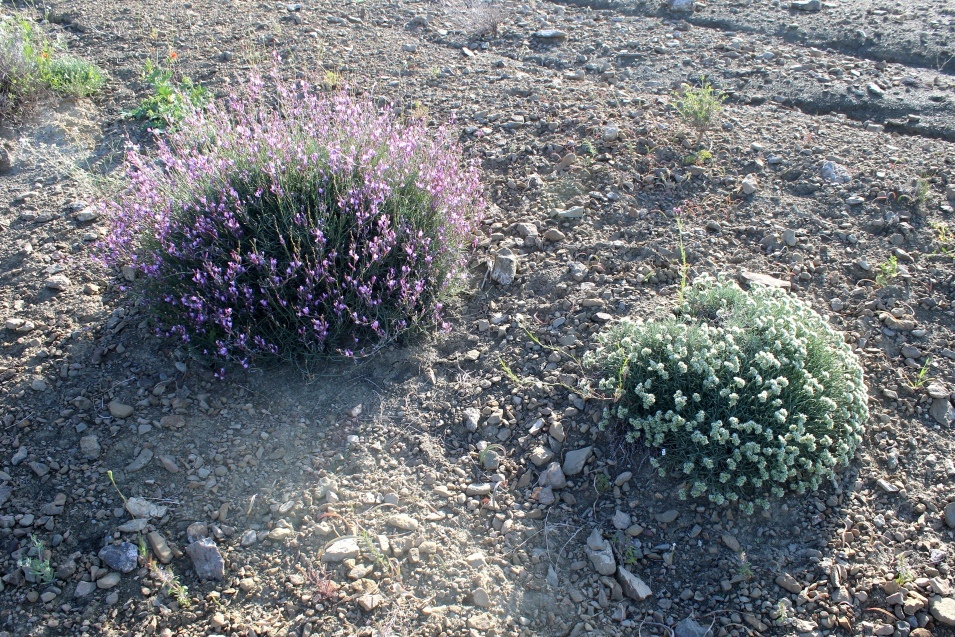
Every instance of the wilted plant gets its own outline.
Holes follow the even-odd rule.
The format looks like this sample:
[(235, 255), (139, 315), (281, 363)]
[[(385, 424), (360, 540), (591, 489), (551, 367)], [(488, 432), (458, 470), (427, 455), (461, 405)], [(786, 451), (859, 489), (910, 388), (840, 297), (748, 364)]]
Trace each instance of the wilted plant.
[(389, 112), (340, 92), (325, 97), (303, 82), (291, 87), (278, 80), (266, 100), (261, 78), (256, 77), (223, 103), (190, 113), (179, 130), (159, 141), (158, 160), (134, 151), (129, 157), (129, 188), (103, 206), (113, 225), (101, 249), (105, 261), (113, 266), (132, 265), (138, 270), (144, 302), (154, 310), (161, 334), (188, 342), (197, 352), (248, 366), (255, 357), (298, 358), (312, 355), (366, 353), (414, 329), (440, 320), (444, 295), (459, 275), (483, 207), (476, 169), (462, 166), (461, 153), (449, 129), (428, 130), (422, 122), (401, 123)]
[(787, 488), (800, 493), (813, 490), (853, 457), (869, 412), (861, 364), (841, 336), (805, 303), (781, 291), (756, 285), (747, 293), (730, 281), (703, 277), (687, 289), (678, 316), (650, 322), (625, 320), (600, 334), (597, 347), (585, 360), (604, 371), (599, 388), (613, 395), (614, 404), (605, 410), (605, 422), (617, 418), (629, 426), (629, 441), (642, 440), (661, 451), (652, 461), (662, 475), (676, 474), (685, 478), (681, 496), (707, 497), (713, 502), (740, 501), (743, 510), (750, 513), (756, 504), (768, 506), (767, 495), (782, 496)]

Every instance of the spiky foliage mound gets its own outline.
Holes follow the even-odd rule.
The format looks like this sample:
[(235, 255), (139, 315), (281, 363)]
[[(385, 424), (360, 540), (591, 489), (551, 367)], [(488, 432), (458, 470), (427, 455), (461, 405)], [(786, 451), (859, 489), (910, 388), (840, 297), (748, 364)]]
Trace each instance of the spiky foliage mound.
[(629, 439), (661, 449), (654, 461), (662, 476), (676, 473), (685, 479), (682, 496), (707, 496), (712, 502), (739, 501), (744, 511), (751, 512), (755, 505), (768, 506), (767, 495), (782, 496), (787, 488), (800, 493), (813, 490), (853, 457), (869, 414), (862, 367), (848, 345), (809, 305), (777, 289), (755, 286), (748, 293), (729, 280), (706, 277), (689, 287), (676, 316), (649, 322), (625, 320), (600, 334), (598, 348), (588, 356), (588, 363), (604, 370), (599, 388), (613, 395), (614, 403), (604, 416), (621, 420), (629, 426)]
[(415, 328), (440, 321), (443, 296), (459, 274), (483, 207), (476, 169), (462, 164), (462, 155), (449, 129), (428, 130), (423, 123), (402, 123), (390, 113), (340, 91), (327, 97), (301, 82), (292, 87), (276, 79), (267, 92), (260, 77), (223, 102), (189, 114), (179, 129), (160, 139), (157, 159), (134, 151), (130, 156), (129, 189), (103, 206), (113, 225), (102, 247), (108, 264), (134, 266), (139, 274), (141, 292), (158, 319), (161, 333), (187, 341), (200, 352), (247, 365), (256, 357), (273, 356), (294, 359), (302, 356), (364, 353)]

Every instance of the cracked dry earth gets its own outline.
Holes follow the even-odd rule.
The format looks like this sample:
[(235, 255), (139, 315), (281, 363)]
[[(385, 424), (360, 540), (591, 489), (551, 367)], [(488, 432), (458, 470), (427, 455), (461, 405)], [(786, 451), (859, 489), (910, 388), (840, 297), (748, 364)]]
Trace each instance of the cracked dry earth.
[[(498, 15), (457, 3), (312, 1), (290, 4), (236, 0), (148, 3), (73, 0), (49, 6), (43, 28), (110, 72), (109, 91), (97, 100), (45, 104), (31, 122), (3, 132), (10, 165), (0, 179), (0, 298), (5, 326), (0, 347), (0, 636), (170, 636), (621, 635), (955, 635), (955, 410), (953, 219), (955, 192), (955, 75), (943, 62), (955, 36), (955, 12), (943, 2), (697, 2), (687, 14), (661, 4), (508, 3)], [(349, 86), (437, 123), (452, 120), (468, 156), (478, 158), (491, 207), (466, 289), (454, 300), (451, 330), (357, 364), (330, 364), (308, 375), (283, 367), (234, 372), (224, 381), (149, 330), (147, 316), (122, 291), (122, 274), (103, 270), (89, 257), (108, 220), (95, 217), (89, 176), (120, 173), (124, 145), (152, 143), (137, 123), (122, 118), (145, 93), (139, 74), (145, 60), (176, 51), (182, 71), (221, 96), (256, 63), (279, 54), (286, 75), (338, 73)], [(650, 450), (622, 445), (619, 432), (598, 430), (601, 403), (583, 399), (581, 359), (602, 326), (629, 315), (650, 316), (674, 304), (681, 279), (680, 227), (691, 277), (705, 272), (767, 278), (810, 303), (847, 337), (865, 365), (872, 416), (858, 456), (831, 485), (807, 497), (788, 496), (756, 515), (676, 497), (679, 483), (650, 471)], [(702, 140), (710, 159), (672, 108), (672, 90), (704, 76), (729, 94), (721, 120)], [(54, 580), (42, 585), (23, 563), (49, 563)], [(904, 52), (914, 36), (925, 48), (917, 55)], [(499, 19), (497, 33), (473, 33)]]

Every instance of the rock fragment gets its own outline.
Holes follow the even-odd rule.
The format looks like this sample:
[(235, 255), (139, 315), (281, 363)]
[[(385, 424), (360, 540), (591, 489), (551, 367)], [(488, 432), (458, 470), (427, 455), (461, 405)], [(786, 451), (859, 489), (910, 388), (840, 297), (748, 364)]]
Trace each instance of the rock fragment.
[(639, 577), (628, 570), (623, 566), (617, 567), (617, 580), (620, 584), (624, 594), (631, 599), (638, 601), (643, 601), (652, 595), (652, 592), (648, 585)]
[(586, 463), (592, 453), (592, 446), (588, 446), (583, 448), (571, 451), (566, 454), (562, 467), (565, 476), (574, 476), (580, 474), (583, 470)]
[(63, 291), (67, 289), (72, 285), (72, 281), (66, 276), (61, 274), (57, 274), (50, 277), (45, 280), (44, 284), (46, 288), (55, 291)]
[(490, 278), (500, 284), (506, 286), (513, 282), (517, 272), (518, 258), (516, 254), (508, 248), (504, 247), (499, 250), (495, 255), (490, 274)]
[(335, 541), (328, 545), (321, 558), (321, 562), (332, 563), (342, 562), (347, 559), (355, 559), (360, 553), (360, 549), (355, 539), (350, 537), (344, 537)]
[(616, 572), (617, 568), (612, 548), (609, 543), (602, 536), (599, 529), (594, 529), (587, 540), (586, 552), (598, 574), (607, 576), (612, 575)]
[(99, 555), (100, 559), (112, 569), (124, 573), (128, 573), (134, 570), (138, 565), (138, 550), (136, 546), (128, 542), (123, 542), (117, 545), (113, 544), (109, 545), (100, 550)]
[(196, 572), (200, 579), (206, 580), (223, 581), (225, 570), (224, 560), (213, 538), (204, 538), (188, 546), (184, 549), (192, 560)]
[(124, 419), (133, 415), (134, 411), (134, 407), (119, 402), (114, 400), (108, 404), (109, 413), (115, 418)]
[(98, 458), (101, 453), (101, 448), (98, 442), (97, 436), (93, 435), (85, 436), (80, 439), (80, 451), (84, 458), (92, 460)]

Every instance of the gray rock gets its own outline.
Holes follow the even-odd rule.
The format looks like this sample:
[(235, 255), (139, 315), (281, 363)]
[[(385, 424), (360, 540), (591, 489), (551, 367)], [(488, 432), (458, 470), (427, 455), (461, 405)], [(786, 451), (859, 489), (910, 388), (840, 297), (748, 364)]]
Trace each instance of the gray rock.
[(14, 466), (18, 466), (26, 459), (28, 455), (28, 451), (25, 446), (21, 446), (17, 451), (11, 458), (11, 464)]
[(490, 278), (502, 285), (508, 285), (513, 282), (517, 272), (518, 262), (518, 256), (507, 247), (500, 249), (495, 255), (490, 274)]
[(86, 206), (76, 214), (75, 219), (79, 222), (83, 223), (93, 221), (97, 219), (101, 216), (100, 213), (95, 206)]
[(138, 567), (138, 550), (136, 546), (128, 542), (123, 542), (117, 545), (113, 544), (107, 546), (100, 550), (98, 557), (112, 569), (124, 573), (129, 573)]
[(112, 588), (119, 584), (121, 577), (120, 573), (114, 572), (110, 572), (97, 580), (96, 584), (97, 588), (105, 590)]
[(679, 511), (676, 509), (671, 509), (654, 515), (654, 519), (658, 522), (662, 524), (669, 524), (675, 521), (679, 515)]
[(209, 538), (204, 538), (187, 546), (185, 551), (192, 560), (196, 572), (200, 579), (222, 581), (225, 573), (225, 562), (213, 539)]
[(332, 563), (342, 562), (347, 559), (355, 559), (360, 553), (360, 549), (355, 538), (345, 537), (331, 543), (326, 549), (321, 558), (321, 562)]
[(680, 12), (692, 12), (694, 9), (694, 0), (670, 0), (669, 7), (671, 11)]
[(466, 427), (469, 432), (473, 432), (477, 431), (481, 416), (479, 409), (469, 408), (464, 411), (464, 422)]
[(548, 506), (556, 502), (556, 497), (551, 487), (547, 486), (537, 490), (535, 496), (538, 502), (543, 505)]
[(755, 176), (750, 175), (742, 180), (741, 185), (741, 190), (744, 195), (750, 195), (755, 193), (758, 189), (758, 182)]
[(543, 466), (552, 460), (555, 454), (548, 448), (543, 446), (539, 446), (530, 453), (529, 459), (537, 466)]
[(555, 29), (543, 29), (545, 30), (540, 30), (534, 33), (534, 37), (545, 40), (562, 41), (567, 39), (567, 33), (563, 31)]
[(99, 457), (101, 453), (101, 448), (98, 442), (98, 438), (94, 435), (85, 436), (80, 439), (80, 450), (85, 459), (95, 459)]
[(592, 447), (588, 446), (577, 450), (567, 452), (562, 467), (565, 476), (572, 476), (580, 474), (583, 470), (586, 463), (592, 453)]
[(713, 637), (713, 633), (711, 627), (705, 627), (691, 618), (688, 617), (678, 623), (674, 628), (676, 637)]
[(629, 571), (624, 566), (619, 566), (617, 570), (617, 580), (620, 584), (624, 594), (631, 599), (638, 601), (643, 601), (652, 595), (652, 592), (648, 585), (639, 577)]
[(950, 528), (955, 529), (955, 500), (946, 506), (944, 510), (944, 517), (946, 525)]
[(809, 11), (813, 12), (821, 10), (822, 6), (821, 0), (794, 0), (790, 5), (791, 9), (802, 11)]
[(130, 514), (136, 518), (147, 518), (154, 517), (161, 518), (167, 513), (167, 506), (156, 505), (147, 501), (143, 498), (137, 497), (129, 497), (125, 503), (125, 507)]
[(948, 426), (955, 422), (955, 412), (948, 398), (937, 398), (932, 401), (930, 409), (931, 416), (940, 424)]
[(480, 587), (472, 590), (472, 598), (476, 606), (483, 608), (489, 608), (491, 605), (491, 601), (489, 595), (485, 589)]
[(46, 279), (44, 284), (46, 288), (55, 291), (62, 291), (68, 289), (72, 284), (71, 280), (63, 274), (57, 274)]
[(930, 610), (932, 615), (939, 623), (950, 626), (955, 626), (955, 599), (948, 597), (933, 597), (931, 601)]
[(165, 538), (158, 531), (151, 531), (145, 536), (153, 552), (162, 564), (167, 564), (173, 560), (174, 555)]
[(559, 463), (555, 462), (551, 462), (545, 471), (541, 474), (540, 481), (541, 486), (549, 487), (553, 489), (561, 489), (567, 486), (567, 482), (564, 473)]
[(739, 552), (741, 547), (739, 542), (736, 537), (729, 533), (723, 533), (721, 538), (724, 544), (731, 550), (735, 552)]
[(186, 532), (187, 542), (192, 543), (209, 536), (209, 532), (208, 525), (202, 522), (194, 522), (187, 527)]
[(74, 592), (74, 596), (78, 598), (87, 596), (96, 590), (97, 586), (94, 582), (82, 581), (77, 584)]
[(413, 531), (417, 530), (419, 526), (419, 522), (414, 518), (409, 515), (402, 513), (397, 513), (386, 519), (386, 524), (405, 531)]
[(126, 470), (130, 472), (135, 472), (144, 468), (152, 459), (154, 454), (151, 449), (142, 449), (138, 456), (129, 464), (126, 466)]
[(543, 233), (543, 238), (551, 242), (560, 242), (566, 240), (566, 235), (558, 229), (554, 228), (550, 228)]
[(115, 401), (111, 401), (108, 405), (109, 412), (113, 417), (123, 419), (130, 417), (134, 412), (134, 407)]
[(487, 471), (496, 471), (500, 465), (501, 460), (500, 455), (495, 449), (485, 449), (481, 456), (481, 461), (483, 468)]
[(587, 276), (590, 270), (583, 264), (573, 260), (569, 265), (569, 271), (571, 276), (575, 281), (582, 282)]
[(768, 287), (776, 287), (788, 290), (791, 288), (791, 282), (759, 273), (744, 270), (739, 274), (742, 281), (749, 285), (754, 284), (764, 285)]
[(803, 586), (791, 575), (787, 573), (782, 573), (775, 578), (776, 584), (793, 594), (798, 594), (803, 590)]
[(601, 575), (612, 575), (616, 572), (617, 568), (612, 549), (609, 543), (603, 539), (599, 529), (594, 529), (588, 538), (587, 542), (586, 551), (596, 571)]
[(833, 161), (825, 161), (822, 165), (820, 171), (821, 176), (825, 181), (836, 184), (843, 184), (851, 181), (851, 175), (848, 169), (844, 166)]

